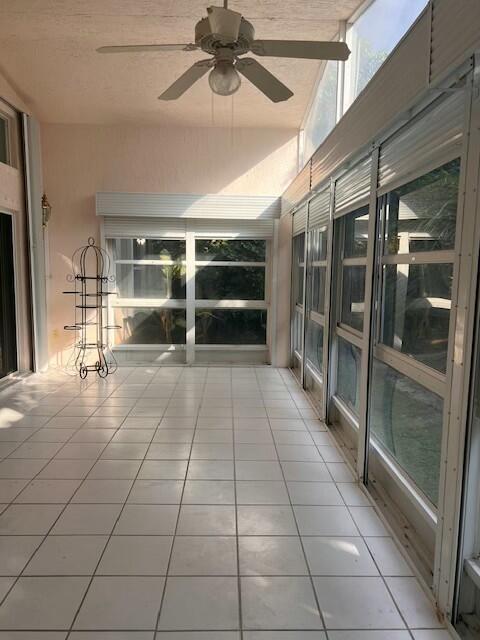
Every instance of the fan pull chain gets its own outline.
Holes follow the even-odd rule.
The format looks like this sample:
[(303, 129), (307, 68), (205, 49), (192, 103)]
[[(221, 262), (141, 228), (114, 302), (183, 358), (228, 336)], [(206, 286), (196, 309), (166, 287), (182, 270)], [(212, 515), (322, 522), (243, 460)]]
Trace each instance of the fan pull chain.
[(211, 125), (212, 127), (215, 126), (214, 107), (214, 93), (215, 92), (211, 91)]

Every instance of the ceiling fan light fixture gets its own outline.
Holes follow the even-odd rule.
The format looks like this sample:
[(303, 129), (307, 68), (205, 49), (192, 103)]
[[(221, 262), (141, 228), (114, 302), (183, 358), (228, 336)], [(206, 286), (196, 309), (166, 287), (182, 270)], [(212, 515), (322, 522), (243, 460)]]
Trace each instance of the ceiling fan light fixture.
[(240, 76), (235, 67), (233, 62), (229, 60), (218, 60), (209, 75), (208, 79), (210, 87), (214, 93), (223, 96), (228, 96), (234, 94), (240, 88), (241, 82)]

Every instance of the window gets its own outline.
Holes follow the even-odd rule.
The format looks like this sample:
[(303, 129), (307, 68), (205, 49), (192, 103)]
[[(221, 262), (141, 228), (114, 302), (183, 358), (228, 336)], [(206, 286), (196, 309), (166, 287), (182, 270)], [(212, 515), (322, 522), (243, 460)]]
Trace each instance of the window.
[(324, 335), (323, 326), (310, 319), (307, 324), (306, 337), (306, 355), (307, 363), (311, 366), (322, 376), (323, 358), (323, 337)]
[(109, 249), (113, 262), (117, 295), (113, 305), (113, 320), (115, 325), (119, 326), (115, 333), (115, 345), (178, 345), (185, 344), (186, 330), (186, 261), (186, 240), (178, 240), (146, 238), (137, 239), (113, 239), (108, 242)]
[(197, 344), (220, 344), (243, 345), (262, 345), (266, 344), (267, 311), (252, 309), (204, 309), (198, 308), (195, 314), (196, 340)]
[[(194, 347), (193, 341), (187, 342), (186, 320), (188, 307), (195, 316), (195, 345), (267, 345), (267, 286), (266, 282), (268, 251), (266, 239), (246, 239), (196, 238), (189, 257), (185, 239), (139, 238), (135, 239), (112, 239), (108, 241), (109, 251), (112, 258), (116, 280), (116, 298), (111, 301), (112, 321), (119, 327), (115, 334), (115, 346), (131, 347), (146, 345), (186, 345), (186, 349)], [(195, 269), (194, 295), (187, 299), (187, 260)]]
[(325, 295), (327, 260), (327, 248), (328, 226), (320, 226), (308, 230), (308, 248), (307, 307), (305, 345), (306, 363), (310, 369), (314, 369), (318, 377), (322, 378), (323, 358), (324, 321), (325, 305)]
[(16, 325), (15, 294), (14, 263), (13, 230), (13, 220), (11, 215), (0, 213), (0, 379), (17, 370), (17, 348)]
[(384, 293), (383, 292), (384, 305), (381, 329), (381, 342), (386, 345), (402, 353), (409, 355), (430, 367), (445, 373), (447, 355), (453, 271), (453, 264), (418, 264), (414, 265), (402, 264), (384, 265), (383, 279)]
[(337, 94), (338, 72), (338, 62), (334, 61), (329, 61), (325, 64), (304, 128), (304, 143), (303, 156), (304, 162), (306, 162), (335, 126), (337, 118)]
[(336, 393), (354, 413), (358, 415), (359, 411), (360, 364), (361, 362), (361, 350), (351, 343), (339, 337), (337, 342), (338, 354), (337, 380)]
[(195, 283), (197, 300), (265, 300), (265, 293), (266, 240), (224, 240), (220, 239), (202, 240), (196, 239), (196, 274)]
[[(196, 344), (265, 345), (266, 341), (267, 313), (266, 309), (237, 308), (238, 304), (248, 305), (248, 301), (262, 301), (266, 304), (266, 270), (267, 244), (265, 240), (196, 239), (196, 267), (195, 286), (197, 305), (195, 317), (196, 337)], [(232, 309), (222, 304), (222, 308), (201, 308), (206, 300), (217, 301), (232, 301)]]
[(380, 322), (380, 342), (388, 347), (413, 358), (445, 374), (446, 369), (452, 286), (456, 216), (460, 162), (455, 160), (391, 192), (384, 198), (383, 213), (385, 223), (382, 282), (382, 308)]
[(387, 57), (410, 27), (427, 4), (427, 0), (374, 0), (355, 22), (349, 26), (347, 33), (347, 43), (351, 51), (351, 55), (345, 65), (344, 109), (346, 110), (368, 83)]
[(452, 250), (454, 247), (460, 167), (460, 161), (457, 159), (389, 193), (386, 211), (386, 228), (385, 253), (390, 255), (431, 251)]
[(7, 120), (0, 115), (0, 162), (7, 164), (9, 159), (8, 148), (8, 124)]
[(384, 195), (381, 200), (381, 249), (379, 279), (377, 290), (377, 342), (375, 347), (370, 399), (370, 431), (373, 442), (391, 457), (433, 504), (437, 505), (443, 416), (443, 398), (439, 395), (446, 372), (451, 308), (456, 218), (460, 165), (459, 160), (454, 160)]
[(142, 308), (116, 307), (114, 311), (114, 320), (117, 327), (115, 337), (115, 345), (150, 345), (185, 344), (186, 330), (186, 314), (184, 309), (152, 308)]
[(438, 501), (438, 490), (443, 412), (443, 399), (379, 360), (374, 359), (373, 365), (372, 390), (370, 410), (370, 434), (407, 474), (435, 506)]
[(310, 309), (319, 314), (324, 314), (325, 291), (326, 269), (327, 239), (327, 227), (314, 229), (309, 231), (309, 239), (310, 243), (309, 252), (309, 267), (311, 275), (310, 288), (311, 286), (310, 299)]
[(339, 254), (343, 255), (340, 275), (341, 281), (340, 324), (346, 326), (359, 332), (363, 332), (364, 301), (365, 293), (366, 257), (368, 232), (368, 207), (363, 207), (342, 217), (340, 221), (340, 229), (342, 250)]
[(357, 416), (359, 411), (360, 372), (361, 364), (364, 322), (365, 288), (368, 234), (369, 206), (364, 206), (337, 218), (335, 230), (337, 257), (336, 288), (336, 323), (335, 336), (337, 369), (335, 395)]
[(296, 305), (303, 306), (304, 271), (305, 234), (303, 233), (293, 237), (293, 299)]
[(243, 262), (264, 263), (266, 260), (266, 240), (230, 240), (210, 239), (206, 240), (196, 239), (196, 260), (203, 262), (221, 261), (234, 262)]

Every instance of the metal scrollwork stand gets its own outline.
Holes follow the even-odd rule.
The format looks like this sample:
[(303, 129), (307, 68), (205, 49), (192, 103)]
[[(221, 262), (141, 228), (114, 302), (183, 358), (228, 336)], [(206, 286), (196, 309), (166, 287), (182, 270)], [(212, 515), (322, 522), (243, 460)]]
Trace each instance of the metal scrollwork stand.
[[(89, 371), (95, 371), (102, 379), (117, 370), (117, 364), (109, 345), (108, 332), (119, 327), (105, 323), (107, 305), (106, 304), (107, 297), (113, 293), (108, 291), (108, 284), (114, 282), (114, 276), (109, 275), (110, 267), (110, 261), (106, 252), (95, 244), (95, 240), (90, 236), (87, 245), (79, 248), (72, 256), (72, 273), (67, 275), (67, 282), (74, 284), (74, 289), (63, 293), (74, 296), (75, 304), (75, 317), (74, 324), (65, 326), (64, 330), (76, 332), (74, 348), (67, 364), (67, 372), (74, 374), (79, 374), (80, 378), (85, 379)], [(89, 267), (93, 272), (88, 272)]]

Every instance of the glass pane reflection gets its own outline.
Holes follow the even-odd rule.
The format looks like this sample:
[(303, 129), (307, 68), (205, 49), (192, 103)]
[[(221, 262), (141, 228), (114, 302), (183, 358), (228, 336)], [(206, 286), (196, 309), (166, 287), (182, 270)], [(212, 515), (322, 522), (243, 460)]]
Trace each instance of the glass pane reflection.
[(374, 359), (370, 406), (370, 434), (393, 458), (430, 500), (435, 506), (438, 501), (438, 491), (443, 411), (443, 402), (440, 397), (380, 361)]

